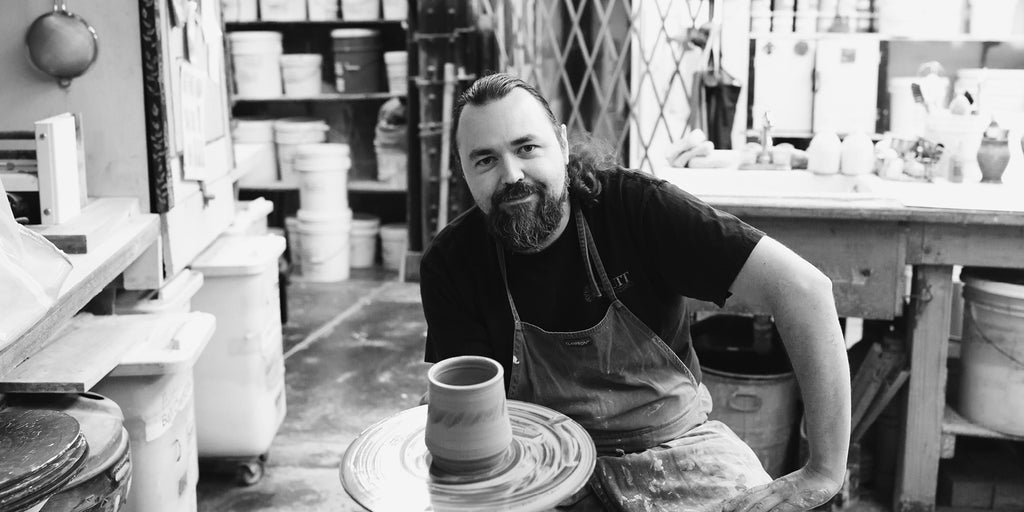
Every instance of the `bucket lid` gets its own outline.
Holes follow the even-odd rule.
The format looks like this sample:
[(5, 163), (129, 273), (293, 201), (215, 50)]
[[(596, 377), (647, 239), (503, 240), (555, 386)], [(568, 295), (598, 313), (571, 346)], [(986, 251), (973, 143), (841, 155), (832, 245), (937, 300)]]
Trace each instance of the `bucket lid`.
[(343, 143), (316, 143), (312, 144), (302, 144), (297, 146), (294, 158), (297, 159), (304, 157), (318, 158), (323, 157), (336, 157), (334, 156), (348, 157), (351, 152), (350, 145)]
[(408, 53), (405, 51), (388, 51), (383, 54), (386, 63), (402, 63), (407, 62), (408, 58)]
[(371, 214), (363, 213), (353, 213), (352, 226), (353, 230), (377, 230), (380, 225), (380, 217)]
[(361, 28), (339, 28), (331, 31), (331, 38), (348, 38), (371, 37), (376, 37), (380, 35), (380, 31), (378, 30)]
[(297, 210), (297, 218), (299, 222), (300, 229), (303, 223), (319, 223), (342, 222), (349, 222), (353, 217), (352, 209), (346, 208), (347, 209), (336, 211), (316, 211), (304, 209)]
[(126, 293), (119, 294), (114, 305), (114, 314), (161, 313), (173, 308), (190, 300), (202, 286), (204, 280), (201, 273), (189, 269), (185, 269), (164, 284), (158, 292), (143, 296)]
[(261, 127), (272, 128), (276, 119), (268, 116), (241, 116), (232, 118), (232, 124), (236, 126), (255, 127)]
[(4, 447), (0, 463), (0, 510), (25, 510), (40, 503), (62, 489), (80, 469), (85, 462), (88, 451), (88, 445), (77, 420), (65, 413), (58, 411), (8, 407), (0, 411), (0, 446)]
[(290, 117), (288, 118), (281, 118), (276, 120), (273, 125), (275, 132), (288, 132), (312, 130), (318, 130), (327, 131), (329, 128), (328, 124), (322, 119), (309, 117)]
[(403, 238), (407, 236), (407, 224), (403, 223), (391, 223), (389, 224), (385, 224), (381, 226), (381, 238)]
[(24, 409), (42, 409), (62, 412), (74, 418), (79, 424), (82, 432), (89, 445), (89, 453), (82, 469), (66, 487), (72, 487), (91, 478), (111, 466), (127, 447), (127, 435), (123, 425), (124, 417), (120, 407), (112, 400), (94, 393), (29, 393), (8, 395), (8, 405)]
[(280, 57), (280, 62), (282, 66), (319, 66), (322, 61), (322, 56), (319, 54), (285, 54)]
[(271, 234), (265, 235), (236, 235), (220, 237), (195, 259), (191, 268), (203, 273), (205, 277), (249, 275), (262, 272), (271, 264), (277, 261), (285, 249), (285, 241), (282, 237)]
[(283, 36), (280, 32), (270, 31), (235, 31), (227, 34), (229, 39), (234, 42), (281, 41)]
[(121, 362), (107, 375), (113, 377), (158, 375), (185, 372), (191, 372), (194, 365), (210, 340), (215, 329), (216, 319), (212, 314), (200, 312), (191, 312), (182, 314), (155, 314), (126, 316), (125, 319), (144, 317), (151, 334), (122, 356)]

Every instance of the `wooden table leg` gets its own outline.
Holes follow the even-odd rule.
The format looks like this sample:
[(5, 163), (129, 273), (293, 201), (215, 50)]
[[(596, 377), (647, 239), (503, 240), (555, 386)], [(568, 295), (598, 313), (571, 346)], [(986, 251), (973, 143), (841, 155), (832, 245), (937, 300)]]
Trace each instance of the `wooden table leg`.
[(893, 509), (898, 512), (929, 512), (934, 511), (938, 469), (940, 456), (942, 419), (945, 405), (946, 369), (952, 293), (952, 267), (947, 265), (919, 265), (914, 268), (911, 303), (904, 316), (907, 320), (907, 335), (910, 353), (911, 376), (909, 380), (906, 412), (901, 430), (902, 452), (898, 457)]

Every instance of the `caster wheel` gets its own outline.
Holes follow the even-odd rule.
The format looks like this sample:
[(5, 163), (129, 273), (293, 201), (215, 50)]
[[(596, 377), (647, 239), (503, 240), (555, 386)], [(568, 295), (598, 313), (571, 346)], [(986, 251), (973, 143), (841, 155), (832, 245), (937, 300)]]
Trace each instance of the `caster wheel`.
[(236, 472), (236, 482), (241, 485), (246, 486), (251, 486), (259, 482), (262, 478), (264, 474), (264, 465), (262, 461), (239, 463)]

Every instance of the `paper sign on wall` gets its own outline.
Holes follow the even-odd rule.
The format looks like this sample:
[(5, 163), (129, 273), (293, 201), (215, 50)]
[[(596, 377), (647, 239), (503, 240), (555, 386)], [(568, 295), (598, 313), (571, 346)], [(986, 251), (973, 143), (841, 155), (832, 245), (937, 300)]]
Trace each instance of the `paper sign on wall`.
[(205, 68), (199, 68), (187, 62), (180, 62), (180, 116), (183, 135), (183, 175), (185, 180), (202, 180), (206, 178), (204, 111), (204, 93), (207, 74)]

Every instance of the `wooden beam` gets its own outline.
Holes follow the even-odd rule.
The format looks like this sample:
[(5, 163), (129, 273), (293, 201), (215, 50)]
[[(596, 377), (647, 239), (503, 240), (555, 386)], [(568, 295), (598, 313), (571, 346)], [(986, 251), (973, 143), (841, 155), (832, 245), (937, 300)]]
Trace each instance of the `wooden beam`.
[(134, 346), (150, 338), (161, 322), (160, 315), (95, 316), (88, 314), (82, 314), (69, 319), (66, 329), (61, 330), (48, 345), (16, 367), (0, 380), (0, 392), (43, 393), (79, 393), (87, 391), (108, 373), (116, 367), (125, 353)]
[(941, 451), (942, 420), (945, 406), (946, 365), (952, 294), (952, 265), (921, 265), (915, 267), (912, 286), (912, 300), (908, 311), (908, 336), (911, 375), (909, 382), (906, 415), (901, 429), (902, 451), (897, 460), (897, 470), (893, 509), (898, 512), (934, 511), (939, 459)]
[(34, 225), (28, 227), (41, 235), (67, 254), (86, 254), (99, 243), (108, 238), (112, 230), (116, 229), (128, 218), (140, 214), (138, 200), (133, 198), (96, 198), (83, 208), (80, 213), (68, 221), (60, 224), (48, 226)]

